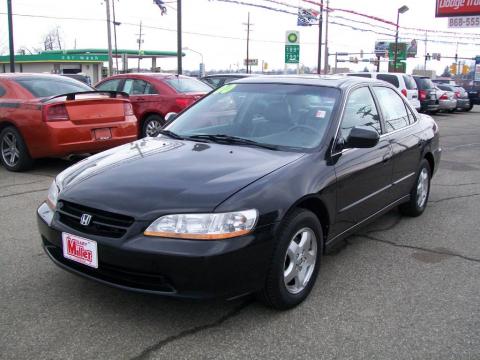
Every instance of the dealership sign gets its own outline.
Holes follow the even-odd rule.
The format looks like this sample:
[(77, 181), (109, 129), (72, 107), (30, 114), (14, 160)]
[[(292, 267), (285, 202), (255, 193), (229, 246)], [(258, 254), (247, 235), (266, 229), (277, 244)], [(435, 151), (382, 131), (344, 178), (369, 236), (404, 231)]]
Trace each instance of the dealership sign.
[(480, 15), (480, 0), (436, 0), (436, 17), (442, 17), (465, 16), (471, 16)]
[(448, 20), (448, 27), (451, 28), (476, 28), (480, 27), (480, 16), (461, 16), (457, 17), (450, 17)]

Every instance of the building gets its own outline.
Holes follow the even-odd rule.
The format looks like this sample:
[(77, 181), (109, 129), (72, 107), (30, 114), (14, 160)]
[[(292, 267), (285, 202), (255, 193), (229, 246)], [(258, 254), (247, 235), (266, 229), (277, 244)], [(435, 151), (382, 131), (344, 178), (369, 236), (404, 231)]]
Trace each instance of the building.
[[(105, 49), (78, 49), (74, 50), (62, 50), (46, 51), (36, 54), (15, 55), (15, 72), (41, 73), (64, 74), (76, 74), (81, 73), (90, 77), (93, 84), (101, 80), (104, 64), (108, 62), (108, 51)], [(177, 52), (165, 51), (130, 50), (118, 49), (116, 55), (113, 51), (113, 56), (121, 59), (120, 63), (122, 67), (121, 72), (128, 72), (128, 59), (135, 58), (150, 58), (152, 63), (151, 71), (160, 71), (156, 62), (157, 58), (171, 58), (177, 56)], [(0, 72), (10, 72), (9, 59), (9, 55), (4, 56), (0, 56)], [(114, 67), (116, 62), (114, 58)]]

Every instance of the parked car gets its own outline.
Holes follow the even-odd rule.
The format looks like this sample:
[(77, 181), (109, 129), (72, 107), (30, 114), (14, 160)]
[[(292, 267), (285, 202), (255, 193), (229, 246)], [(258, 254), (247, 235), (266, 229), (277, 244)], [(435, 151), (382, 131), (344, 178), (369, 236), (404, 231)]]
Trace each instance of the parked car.
[(52, 183), (45, 202), (38, 208), (38, 224), (44, 249), (53, 262), (62, 268), (81, 276), (127, 290), (188, 298), (234, 297), (255, 292), (265, 303), (278, 309), (291, 308), (305, 299), (314, 285), (324, 253), (368, 222), (398, 205), (402, 213), (411, 216), (420, 216), (427, 207), (431, 178), (439, 166), (440, 152), (438, 126), (430, 116), (418, 114), (398, 90), (388, 83), (357, 78), (335, 77), (280, 76), (237, 80), (210, 94), (179, 115), (155, 138), (149, 138), (95, 155), (63, 171)]
[(467, 111), (471, 111), (470, 100), (468, 94), (464, 88), (462, 87), (450, 85), (442, 84), (438, 84), (437, 87), (442, 90), (451, 92), (454, 94), (456, 101), (457, 99), (456, 109)]
[(435, 89), (439, 104), (439, 111), (443, 111), (453, 113), (457, 107), (457, 100), (455, 97), (455, 93), (451, 91), (449, 91), (441, 90), (436, 84), (434, 88)]
[(159, 130), (165, 125), (165, 116), (170, 112), (179, 112), (183, 110), (212, 90), (209, 86), (197, 79), (185, 76), (159, 73), (139, 73), (137, 74), (125, 74), (115, 75), (104, 79), (94, 86), (99, 90), (110, 90), (121, 91), (129, 94), (135, 114), (139, 122), (139, 136), (141, 137), (157, 135)]
[(0, 160), (7, 170), (20, 171), (28, 169), (35, 159), (47, 157), (61, 157), (73, 154), (96, 153), (137, 139), (137, 122), (127, 95), (114, 92), (100, 92), (76, 80), (56, 75), (32, 74), (7, 74), (0, 74)]
[(381, 80), (385, 81), (391, 84), (395, 87), (408, 99), (411, 104), (417, 111), (421, 109), (421, 105), (418, 96), (418, 92), (417, 85), (415, 81), (411, 75), (400, 73), (362, 72), (356, 73), (347, 73), (346, 76), (355, 76), (374, 79)]
[(413, 76), (418, 88), (418, 95), (421, 105), (420, 112), (430, 112), (434, 113), (439, 111), (440, 107), (435, 88), (435, 86), (431, 79), (425, 76)]
[(79, 73), (77, 74), (60, 74), (63, 76), (71, 78), (79, 81), (91, 86), (92, 84), (90, 76), (88, 76), (84, 74)]
[(213, 88), (215, 89), (220, 87), (230, 82), (235, 80), (240, 79), (251, 76), (255, 76), (253, 74), (239, 73), (231, 73), (229, 74), (217, 74), (207, 75), (201, 78), (200, 80), (201, 80), (209, 85)]
[(473, 84), (465, 88), (468, 93), (470, 101), (470, 110), (472, 109), (474, 105), (480, 105), (480, 82), (474, 82)]

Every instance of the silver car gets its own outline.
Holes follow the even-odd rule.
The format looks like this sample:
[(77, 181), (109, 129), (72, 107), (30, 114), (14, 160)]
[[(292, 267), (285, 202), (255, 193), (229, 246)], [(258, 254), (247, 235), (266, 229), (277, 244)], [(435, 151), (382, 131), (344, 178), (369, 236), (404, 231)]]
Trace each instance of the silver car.
[(434, 86), (437, 94), (437, 98), (439, 103), (439, 110), (442, 111), (454, 112), (457, 107), (457, 100), (455, 96), (455, 93), (451, 91), (441, 90), (438, 86)]

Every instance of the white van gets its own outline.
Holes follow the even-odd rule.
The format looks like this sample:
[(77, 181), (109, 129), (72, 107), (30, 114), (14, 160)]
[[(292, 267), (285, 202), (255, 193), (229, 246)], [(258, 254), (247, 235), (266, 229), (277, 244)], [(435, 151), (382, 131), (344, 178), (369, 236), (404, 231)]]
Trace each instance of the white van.
[(418, 110), (422, 107), (418, 98), (418, 89), (415, 81), (413, 76), (401, 73), (378, 72), (360, 72), (358, 73), (348, 73), (344, 75), (349, 76), (353, 76), (369, 78), (381, 80), (385, 81), (391, 84), (399, 89), (402, 94), (406, 97), (412, 106)]

